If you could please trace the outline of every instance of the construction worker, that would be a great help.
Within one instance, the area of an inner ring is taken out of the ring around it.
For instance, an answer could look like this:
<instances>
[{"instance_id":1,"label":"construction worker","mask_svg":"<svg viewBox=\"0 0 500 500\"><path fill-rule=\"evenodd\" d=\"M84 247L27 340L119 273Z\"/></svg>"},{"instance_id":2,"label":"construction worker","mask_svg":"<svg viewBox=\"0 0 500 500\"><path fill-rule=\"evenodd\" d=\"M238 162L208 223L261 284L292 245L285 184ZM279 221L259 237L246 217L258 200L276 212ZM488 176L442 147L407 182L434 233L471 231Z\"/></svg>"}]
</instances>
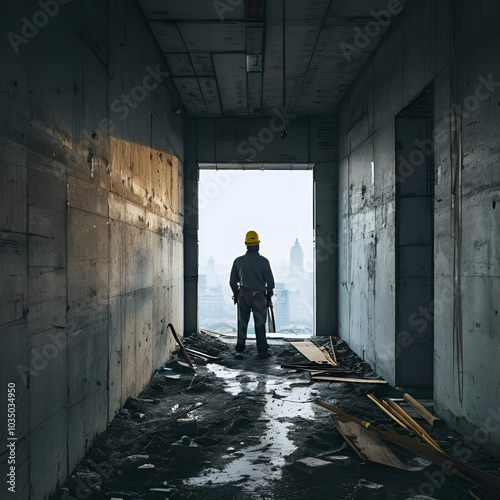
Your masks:
<instances>
[{"instance_id":1,"label":"construction worker","mask_svg":"<svg viewBox=\"0 0 500 500\"><path fill-rule=\"evenodd\" d=\"M269 357L266 333L266 306L271 300L275 284L269 261L259 254L259 237L255 231L248 231L245 238L245 243L247 250L245 254L236 258L232 266L229 283L233 293L233 302L238 305L238 334L236 348L237 353L244 352L247 333L247 329L251 310L253 314L258 354L259 358Z\"/></svg>"}]
</instances>

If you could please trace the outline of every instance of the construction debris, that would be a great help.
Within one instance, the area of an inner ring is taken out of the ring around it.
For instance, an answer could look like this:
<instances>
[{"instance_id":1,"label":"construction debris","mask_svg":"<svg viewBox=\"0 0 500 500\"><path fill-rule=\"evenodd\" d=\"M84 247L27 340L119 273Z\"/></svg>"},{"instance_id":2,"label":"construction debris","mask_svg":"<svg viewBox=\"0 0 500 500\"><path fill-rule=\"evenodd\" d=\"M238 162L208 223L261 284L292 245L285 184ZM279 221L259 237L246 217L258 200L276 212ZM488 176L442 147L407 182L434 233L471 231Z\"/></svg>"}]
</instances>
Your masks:
<instances>
[{"instance_id":1,"label":"construction debris","mask_svg":"<svg viewBox=\"0 0 500 500\"><path fill-rule=\"evenodd\" d=\"M297 460L294 465L298 469L315 477L320 478L331 473L332 470L338 466L336 463L318 458L312 457L308 457L301 459Z\"/></svg>"},{"instance_id":2,"label":"construction debris","mask_svg":"<svg viewBox=\"0 0 500 500\"><path fill-rule=\"evenodd\" d=\"M334 382L368 383L375 384L387 384L387 382L379 378L348 378L343 375L354 373L354 370L348 370L342 367L337 363L335 353L332 346L332 352L335 358L332 358L324 346L317 347L315 344L309 341L301 342L289 342L294 347L310 361L311 365L282 365L282 367L291 367L300 370L310 371L312 380L318 380Z\"/></svg>"},{"instance_id":3,"label":"construction debris","mask_svg":"<svg viewBox=\"0 0 500 500\"><path fill-rule=\"evenodd\" d=\"M198 351L193 349L187 348L185 348L185 351L193 356L198 357L205 360L217 361L221 358L219 357L210 355L206 353Z\"/></svg>"},{"instance_id":4,"label":"construction debris","mask_svg":"<svg viewBox=\"0 0 500 500\"><path fill-rule=\"evenodd\" d=\"M313 343L309 341L305 341L301 342L289 342L294 347L310 361L319 365L328 364L332 366L336 366L330 356L326 357L324 351L323 351Z\"/></svg>"},{"instance_id":5,"label":"construction debris","mask_svg":"<svg viewBox=\"0 0 500 500\"><path fill-rule=\"evenodd\" d=\"M413 407L414 410L419 414L433 427L441 424L443 422L438 418L431 414L422 404L415 400L412 396L405 392L404 396L404 400Z\"/></svg>"},{"instance_id":6,"label":"construction debris","mask_svg":"<svg viewBox=\"0 0 500 500\"><path fill-rule=\"evenodd\" d=\"M172 324L170 322L167 326L167 328L170 328L175 340L180 347L190 367L191 366L194 370L194 366L180 338L176 332Z\"/></svg>"},{"instance_id":7,"label":"construction debris","mask_svg":"<svg viewBox=\"0 0 500 500\"><path fill-rule=\"evenodd\" d=\"M368 460L400 469L405 470L408 469L389 448L378 435L369 431L355 422L343 422L339 420L332 421L336 428L346 441L354 450L363 461Z\"/></svg>"},{"instance_id":8,"label":"construction debris","mask_svg":"<svg viewBox=\"0 0 500 500\"><path fill-rule=\"evenodd\" d=\"M387 381L382 379L360 378L352 378L333 376L329 376L327 373L322 375L316 375L312 376L312 380L320 380L334 382L345 382L358 383L381 384L387 384Z\"/></svg>"},{"instance_id":9,"label":"construction debris","mask_svg":"<svg viewBox=\"0 0 500 500\"><path fill-rule=\"evenodd\" d=\"M96 487L94 498L148 499L153 500L203 498L270 498L294 500L318 498L350 499L389 498L396 500L418 498L417 493L441 499L468 499L468 489L481 479L474 477L470 483L446 469L441 470L414 455L432 454L436 460L448 458L404 429L384 435L382 430L397 426L366 398L366 392L374 392L384 409L389 405L381 401L388 397L410 415L450 454L492 474L497 474L500 463L476 446L473 450L455 431L431 428L403 398L403 392L389 385L351 386L344 384L311 383L307 373L329 374L341 378L376 378L370 366L351 351L346 343L319 337L308 339L318 346L324 346L338 366L310 362L294 347L287 342L276 342L272 347L274 355L269 364L255 363L256 343L248 343L244 360L234 360L234 343L206 334L194 333L182 339L185 347L220 358L219 362L201 363L194 372L188 364L175 361L175 369L165 370L160 368L138 398L129 398L106 432L97 438L86 458L74 471L84 474L86 488ZM364 419L374 423L381 432L347 421L330 426L330 414L314 404L315 400L341 402L352 415L365 415ZM143 465L136 464L125 473L120 466L125 457L148 454L149 458ZM473 490L476 499L493 500L493 494L478 488ZM179 418L183 409L191 407L196 403L206 403L194 411ZM431 480L440 472L446 480L431 489ZM180 374L180 380L164 380L168 374ZM77 496L75 488L70 488L67 496ZM462 476L473 474L461 469ZM422 403L431 413L433 407ZM156 391L157 386L163 386L164 391ZM51 500L64 500L62 495ZM176 422L166 423L173 416ZM353 444L352 450L345 437Z\"/></svg>"},{"instance_id":10,"label":"construction debris","mask_svg":"<svg viewBox=\"0 0 500 500\"><path fill-rule=\"evenodd\" d=\"M430 462L441 467L444 470L457 475L478 486L500 497L500 477L494 476L473 467L465 463L453 458L445 453L434 448L426 443L422 443L414 439L406 437L397 433L380 429L361 419L320 401L316 401L317 404L337 414L341 417L349 421L354 422L365 428L378 434L383 440L401 447Z\"/></svg>"}]
</instances>

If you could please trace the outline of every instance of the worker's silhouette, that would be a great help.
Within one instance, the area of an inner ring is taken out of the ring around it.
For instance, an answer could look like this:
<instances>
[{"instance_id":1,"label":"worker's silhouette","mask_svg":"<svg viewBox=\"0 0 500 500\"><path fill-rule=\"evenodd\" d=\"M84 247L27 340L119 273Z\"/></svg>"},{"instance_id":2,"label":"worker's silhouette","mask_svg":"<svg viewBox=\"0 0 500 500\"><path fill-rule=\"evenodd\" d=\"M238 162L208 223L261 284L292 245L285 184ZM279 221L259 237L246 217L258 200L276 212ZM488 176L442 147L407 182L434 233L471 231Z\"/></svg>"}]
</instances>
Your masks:
<instances>
[{"instance_id":1,"label":"worker's silhouette","mask_svg":"<svg viewBox=\"0 0 500 500\"><path fill-rule=\"evenodd\" d=\"M268 345L266 335L266 302L271 300L275 284L269 261L259 254L259 239L256 231L249 231L246 235L245 242L247 249L245 254L235 259L230 274L230 286L233 292L234 303L238 305L238 335L236 349L238 353L244 352L247 333L247 329L251 311L253 312L258 355L260 359L268 356Z\"/></svg>"}]
</instances>

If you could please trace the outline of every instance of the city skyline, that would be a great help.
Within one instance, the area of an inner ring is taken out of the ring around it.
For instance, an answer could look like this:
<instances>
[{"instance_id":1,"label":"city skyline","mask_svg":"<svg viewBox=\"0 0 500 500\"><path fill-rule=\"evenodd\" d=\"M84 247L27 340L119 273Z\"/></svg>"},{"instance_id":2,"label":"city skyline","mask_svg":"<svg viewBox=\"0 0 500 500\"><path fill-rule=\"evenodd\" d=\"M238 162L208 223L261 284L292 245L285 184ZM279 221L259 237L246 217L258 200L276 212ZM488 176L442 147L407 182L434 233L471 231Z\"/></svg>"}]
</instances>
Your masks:
<instances>
[{"instance_id":1,"label":"city skyline","mask_svg":"<svg viewBox=\"0 0 500 500\"><path fill-rule=\"evenodd\" d=\"M303 262L303 251L297 238L294 244L290 249L287 271L282 274L284 281L276 280L273 299L276 327L277 332L283 331L312 332L313 322L313 273L304 271ZM217 271L214 257L210 256L206 264L206 273L199 273L198 289L199 293L198 306L200 327L226 332L236 332L236 309L231 299L232 292L226 283L227 273ZM248 332L253 333L253 320L250 320Z\"/></svg>"},{"instance_id":2,"label":"city skyline","mask_svg":"<svg viewBox=\"0 0 500 500\"><path fill-rule=\"evenodd\" d=\"M235 258L245 253L244 238L247 230L256 230L261 241L260 254L269 259L273 271L280 275L280 269L287 266L290 249L298 237L304 253L304 268L308 271L313 272L313 228L312 205L313 185L311 171L202 171L200 173L200 204L199 239L199 261L200 273L205 273L207 260L212 256L216 267L229 272ZM281 280L275 275L276 281Z\"/></svg>"}]
</instances>

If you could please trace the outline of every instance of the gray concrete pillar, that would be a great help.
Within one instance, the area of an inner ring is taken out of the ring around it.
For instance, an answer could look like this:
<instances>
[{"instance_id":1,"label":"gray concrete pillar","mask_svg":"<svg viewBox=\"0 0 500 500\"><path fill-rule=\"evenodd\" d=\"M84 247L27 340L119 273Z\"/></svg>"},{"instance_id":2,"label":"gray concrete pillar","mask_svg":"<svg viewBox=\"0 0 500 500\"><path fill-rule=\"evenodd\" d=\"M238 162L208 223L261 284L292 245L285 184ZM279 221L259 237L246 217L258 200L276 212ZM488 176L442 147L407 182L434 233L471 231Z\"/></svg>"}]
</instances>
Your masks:
<instances>
[{"instance_id":1,"label":"gray concrete pillar","mask_svg":"<svg viewBox=\"0 0 500 500\"><path fill-rule=\"evenodd\" d=\"M198 331L198 258L199 254L198 241L199 217L198 197L199 181L199 173L198 164L196 160L196 129L194 121L188 119L185 154L186 158L184 169L184 185L185 189L184 204L184 228L183 232L184 238L184 335L188 336L192 333Z\"/></svg>"},{"instance_id":2,"label":"gray concrete pillar","mask_svg":"<svg viewBox=\"0 0 500 500\"><path fill-rule=\"evenodd\" d=\"M316 162L314 168L314 196L315 276L315 305L316 303L314 330L317 336L338 335L338 170L336 162Z\"/></svg>"}]
</instances>

